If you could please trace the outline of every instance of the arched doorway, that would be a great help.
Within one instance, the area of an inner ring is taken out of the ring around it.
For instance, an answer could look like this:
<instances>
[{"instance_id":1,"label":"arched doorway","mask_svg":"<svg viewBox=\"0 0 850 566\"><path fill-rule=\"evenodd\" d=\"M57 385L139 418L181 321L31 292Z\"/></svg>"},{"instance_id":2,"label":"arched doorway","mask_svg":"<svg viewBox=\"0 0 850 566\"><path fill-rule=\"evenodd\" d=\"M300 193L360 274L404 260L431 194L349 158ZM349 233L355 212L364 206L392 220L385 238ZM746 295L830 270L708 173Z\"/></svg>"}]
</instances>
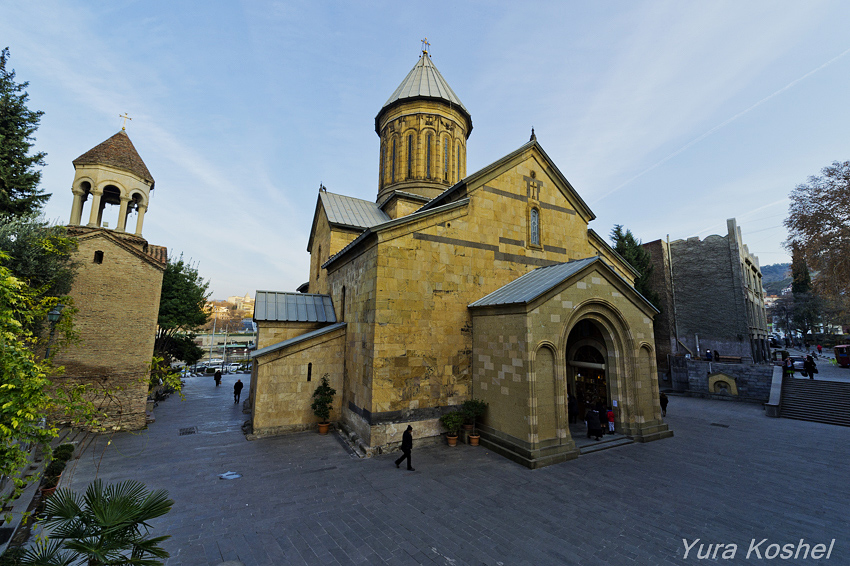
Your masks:
<instances>
[{"instance_id":1,"label":"arched doorway","mask_svg":"<svg viewBox=\"0 0 850 566\"><path fill-rule=\"evenodd\" d=\"M589 408L611 407L611 394L609 382L606 340L602 329L593 320L583 319L578 322L569 333L566 348L566 370L568 390L576 398L578 412L577 419L580 423Z\"/></svg>"}]
</instances>

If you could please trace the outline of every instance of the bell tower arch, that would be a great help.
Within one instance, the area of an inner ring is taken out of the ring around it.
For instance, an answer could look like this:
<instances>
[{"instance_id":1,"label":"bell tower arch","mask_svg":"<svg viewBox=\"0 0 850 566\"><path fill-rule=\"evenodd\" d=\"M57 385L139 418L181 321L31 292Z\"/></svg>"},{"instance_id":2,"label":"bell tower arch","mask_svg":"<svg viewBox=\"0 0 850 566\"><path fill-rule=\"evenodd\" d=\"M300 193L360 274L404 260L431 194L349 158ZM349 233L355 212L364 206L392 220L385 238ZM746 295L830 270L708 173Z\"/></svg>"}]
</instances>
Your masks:
<instances>
[{"instance_id":1,"label":"bell tower arch","mask_svg":"<svg viewBox=\"0 0 850 566\"><path fill-rule=\"evenodd\" d=\"M380 110L375 120L375 130L380 139L379 180L377 203L381 203L398 190L432 199L466 176L466 142L472 130L471 115L431 61L427 41L423 41L423 50L417 63Z\"/></svg>"},{"instance_id":2,"label":"bell tower arch","mask_svg":"<svg viewBox=\"0 0 850 566\"><path fill-rule=\"evenodd\" d=\"M69 225L95 228L110 227L117 232L134 234L141 237L144 217L149 205L150 194L154 187L154 180L123 128L118 133L74 160L75 174L71 189L74 196ZM135 227L128 227L128 221L132 212L137 212ZM115 218L113 226L108 226L110 217ZM114 209L117 205L117 217Z\"/></svg>"}]
</instances>

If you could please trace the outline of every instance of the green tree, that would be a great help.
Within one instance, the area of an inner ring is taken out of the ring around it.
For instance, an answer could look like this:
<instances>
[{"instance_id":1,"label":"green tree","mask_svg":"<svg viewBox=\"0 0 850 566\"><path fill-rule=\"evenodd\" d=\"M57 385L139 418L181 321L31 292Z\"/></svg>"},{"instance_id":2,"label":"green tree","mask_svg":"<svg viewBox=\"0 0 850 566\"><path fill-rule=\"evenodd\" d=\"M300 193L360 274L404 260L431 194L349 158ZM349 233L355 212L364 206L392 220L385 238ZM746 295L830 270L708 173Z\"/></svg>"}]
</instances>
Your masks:
<instances>
[{"instance_id":1,"label":"green tree","mask_svg":"<svg viewBox=\"0 0 850 566\"><path fill-rule=\"evenodd\" d=\"M74 340L72 318L74 310L69 297L41 297L3 265L9 257L0 251L0 377L0 478L11 478L14 488L11 493L0 499L0 503L18 496L29 479L19 474L27 465L31 446L38 446L47 453L50 439L55 438L56 430L46 418L59 412L74 424L78 424L83 420L95 420L91 404L83 400L85 388L81 386L53 387L48 376L57 372L52 366L51 359L43 356L47 342L51 340L54 354L58 347ZM36 334L31 330L36 320L44 320L48 312L59 304L60 299L69 305L62 312L53 332L47 336Z\"/></svg>"},{"instance_id":2,"label":"green tree","mask_svg":"<svg viewBox=\"0 0 850 566\"><path fill-rule=\"evenodd\" d=\"M28 214L38 211L51 195L39 188L41 172L37 167L44 166L45 152L30 153L34 142L33 135L37 129L43 112L30 110L27 106L28 95L25 90L29 82L15 83L15 70L8 69L9 49L5 47L0 53L0 216L8 215L19 216Z\"/></svg>"},{"instance_id":3,"label":"green tree","mask_svg":"<svg viewBox=\"0 0 850 566\"><path fill-rule=\"evenodd\" d=\"M844 305L845 310L850 309L850 214L850 161L840 162L836 161L830 166L823 168L820 175L809 177L808 182L795 186L790 195L789 216L783 221L790 234L785 246L794 253L795 249L815 275L813 282L814 291L823 297Z\"/></svg>"},{"instance_id":4,"label":"green tree","mask_svg":"<svg viewBox=\"0 0 850 566\"><path fill-rule=\"evenodd\" d=\"M164 564L161 560L170 556L160 545L170 536L149 537L150 521L169 512L174 502L165 490L148 491L142 482L128 481L104 487L102 480L96 479L87 489L83 497L67 489L59 489L46 503L44 524L50 531L48 540L29 550L21 561L25 565L39 566L102 565L140 565L151 566Z\"/></svg>"},{"instance_id":5,"label":"green tree","mask_svg":"<svg viewBox=\"0 0 850 566\"><path fill-rule=\"evenodd\" d=\"M635 280L635 289L645 298L658 309L661 310L659 296L650 286L649 282L653 271L650 254L627 228L624 232L622 225L615 225L611 232L611 240L614 244L614 250L628 262L640 274Z\"/></svg>"},{"instance_id":6,"label":"green tree","mask_svg":"<svg viewBox=\"0 0 850 566\"><path fill-rule=\"evenodd\" d=\"M29 214L18 217L6 217L0 224L0 252L5 252L8 257L5 263L14 275L32 290L37 300L48 297L64 297L70 292L78 266L73 260L73 255L77 248L77 240L68 236L65 227L51 225L38 215ZM30 321L28 329L37 335L41 334L44 318Z\"/></svg>"},{"instance_id":7,"label":"green tree","mask_svg":"<svg viewBox=\"0 0 850 566\"><path fill-rule=\"evenodd\" d=\"M177 358L188 363L199 360L202 354L192 341L192 331L207 322L210 314L204 309L210 294L208 290L209 282L202 279L196 267L184 261L182 255L177 261L170 257L164 274L158 320L158 326L154 350L168 363Z\"/></svg>"},{"instance_id":8,"label":"green tree","mask_svg":"<svg viewBox=\"0 0 850 566\"><path fill-rule=\"evenodd\" d=\"M809 332L815 333L821 317L822 300L813 290L811 276L803 254L798 246L793 246L792 251L792 295L793 299L791 316L794 328L805 336Z\"/></svg>"}]
</instances>

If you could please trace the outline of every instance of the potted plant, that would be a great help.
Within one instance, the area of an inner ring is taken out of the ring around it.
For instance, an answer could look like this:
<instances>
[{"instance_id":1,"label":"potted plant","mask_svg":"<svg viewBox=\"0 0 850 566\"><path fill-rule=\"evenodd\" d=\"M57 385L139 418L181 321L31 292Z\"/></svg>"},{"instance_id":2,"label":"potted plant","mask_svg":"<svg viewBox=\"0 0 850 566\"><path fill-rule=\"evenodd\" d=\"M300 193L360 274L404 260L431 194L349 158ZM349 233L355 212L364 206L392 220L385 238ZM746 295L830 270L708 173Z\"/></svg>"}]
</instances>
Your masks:
<instances>
[{"instance_id":1,"label":"potted plant","mask_svg":"<svg viewBox=\"0 0 850 566\"><path fill-rule=\"evenodd\" d=\"M44 497L48 497L52 495L56 489L62 473L66 465L66 460L55 458L45 467L44 476L41 488L42 496Z\"/></svg>"},{"instance_id":2,"label":"potted plant","mask_svg":"<svg viewBox=\"0 0 850 566\"><path fill-rule=\"evenodd\" d=\"M313 401L311 407L315 416L321 420L318 425L319 429L319 433L323 435L327 434L330 424L329 420L331 407L336 390L329 385L327 372L321 379L321 383L316 389L313 394Z\"/></svg>"},{"instance_id":3,"label":"potted plant","mask_svg":"<svg viewBox=\"0 0 850 566\"><path fill-rule=\"evenodd\" d=\"M462 425L464 420L464 415L459 411L454 411L441 415L440 420L441 424L447 429L447 439L449 446L456 446L457 440L458 432Z\"/></svg>"},{"instance_id":4,"label":"potted plant","mask_svg":"<svg viewBox=\"0 0 850 566\"><path fill-rule=\"evenodd\" d=\"M483 401L475 399L471 399L464 402L461 406L461 410L467 419L471 421L472 427L469 436L469 444L473 446L478 446L480 437L480 435L476 434L475 427L477 419L483 415L487 407L487 403Z\"/></svg>"}]
</instances>

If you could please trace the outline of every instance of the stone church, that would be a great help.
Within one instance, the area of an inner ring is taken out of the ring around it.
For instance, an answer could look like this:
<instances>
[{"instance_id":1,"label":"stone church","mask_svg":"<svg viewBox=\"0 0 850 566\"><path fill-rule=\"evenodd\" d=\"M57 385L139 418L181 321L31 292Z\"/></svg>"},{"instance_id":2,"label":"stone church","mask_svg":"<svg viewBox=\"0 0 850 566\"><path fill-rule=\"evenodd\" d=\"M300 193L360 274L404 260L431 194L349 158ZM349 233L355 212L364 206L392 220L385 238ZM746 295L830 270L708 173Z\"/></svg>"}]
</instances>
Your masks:
<instances>
[{"instance_id":1,"label":"stone church","mask_svg":"<svg viewBox=\"0 0 850 566\"><path fill-rule=\"evenodd\" d=\"M167 262L167 248L149 244L142 236L143 221L154 185L154 180L124 129L74 160L75 173L71 189L74 195L68 231L79 243L74 259L79 266L70 294L78 311L73 322L80 335L79 343L58 353L54 362L65 367L65 373L56 379L66 382L86 384L94 403L105 416L101 424L112 429L136 430L145 427L150 364L153 353L163 275ZM127 226L132 214L135 218L135 227Z\"/></svg>"},{"instance_id":2,"label":"stone church","mask_svg":"<svg viewBox=\"0 0 850 566\"><path fill-rule=\"evenodd\" d=\"M599 402L615 407L617 431L642 442L673 435L661 420L653 335L654 307L633 289L636 273L588 224L595 216L533 135L527 143L472 174L467 173L466 145L473 127L470 113L424 51L414 67L378 112L374 126L380 141L378 192L375 202L319 190L307 250L311 256L309 280L295 292L256 291L254 318L259 330L249 399L255 436L311 429L317 424L310 408L312 392L324 375L336 390L332 418L370 454L396 447L407 424L413 424L415 439L437 438L443 432L438 417L471 397L489 403L480 427L481 443L531 469L578 457L568 422L568 391L584 405Z\"/></svg>"}]
</instances>

